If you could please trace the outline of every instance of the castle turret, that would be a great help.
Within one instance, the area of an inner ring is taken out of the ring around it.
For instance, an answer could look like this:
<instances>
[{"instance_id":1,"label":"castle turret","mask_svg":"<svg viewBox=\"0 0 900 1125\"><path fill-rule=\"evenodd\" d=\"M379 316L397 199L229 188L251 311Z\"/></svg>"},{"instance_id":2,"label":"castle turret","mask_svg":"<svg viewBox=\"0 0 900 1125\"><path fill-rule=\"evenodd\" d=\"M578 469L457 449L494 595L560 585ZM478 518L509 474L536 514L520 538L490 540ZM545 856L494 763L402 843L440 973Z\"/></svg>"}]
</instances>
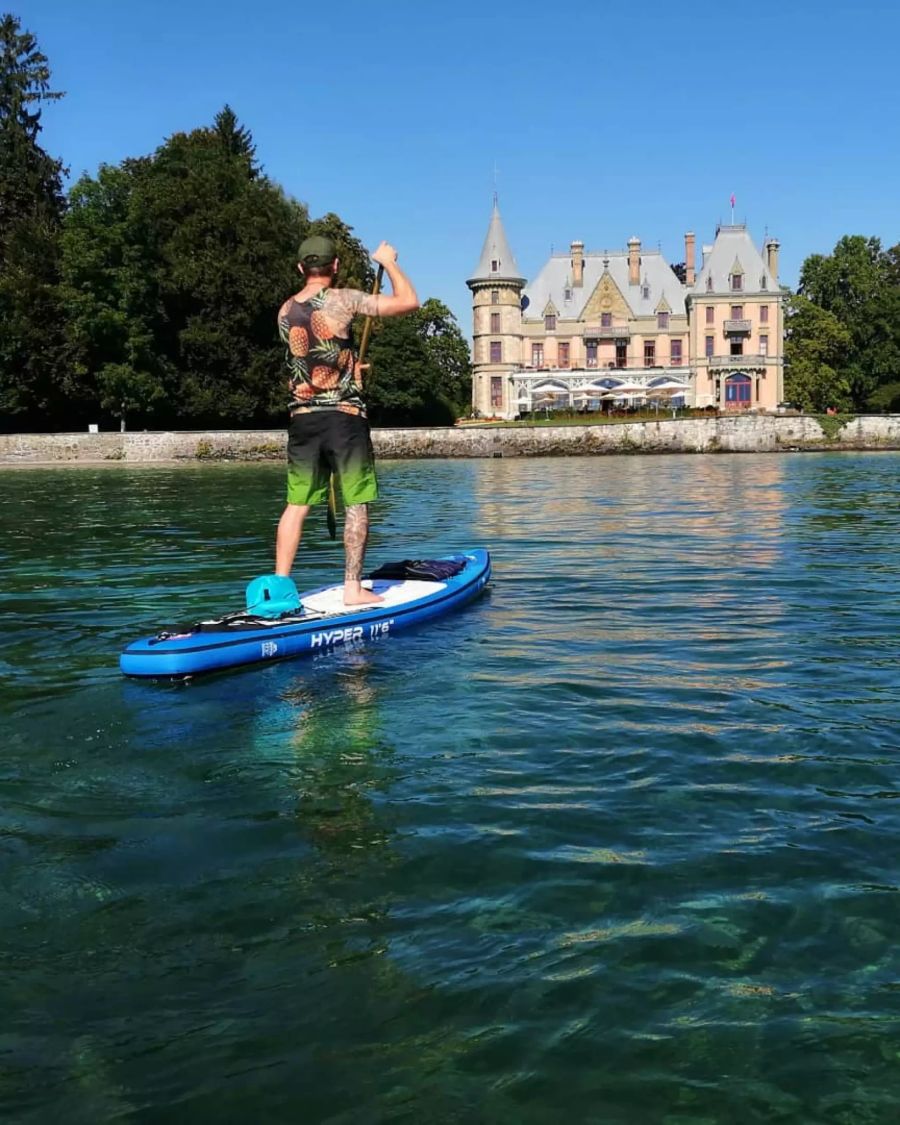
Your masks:
<instances>
[{"instance_id":1,"label":"castle turret","mask_svg":"<svg viewBox=\"0 0 900 1125\"><path fill-rule=\"evenodd\" d=\"M518 409L512 399L511 373L521 366L522 321L521 298L526 279L521 276L506 236L495 195L492 215L477 267L467 283L473 295L473 374L472 409L484 415L514 416Z\"/></svg>"}]
</instances>

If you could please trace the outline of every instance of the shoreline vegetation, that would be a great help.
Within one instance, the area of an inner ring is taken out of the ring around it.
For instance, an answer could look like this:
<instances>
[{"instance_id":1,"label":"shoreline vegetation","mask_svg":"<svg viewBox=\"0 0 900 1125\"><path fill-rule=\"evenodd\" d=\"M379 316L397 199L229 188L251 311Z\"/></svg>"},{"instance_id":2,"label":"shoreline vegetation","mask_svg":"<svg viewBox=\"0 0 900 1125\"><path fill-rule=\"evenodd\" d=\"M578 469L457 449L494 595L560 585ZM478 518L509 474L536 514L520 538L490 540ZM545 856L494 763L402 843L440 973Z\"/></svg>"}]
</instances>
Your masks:
<instances>
[{"instance_id":1,"label":"shoreline vegetation","mask_svg":"<svg viewBox=\"0 0 900 1125\"><path fill-rule=\"evenodd\" d=\"M337 284L368 290L373 278L372 264L351 223L331 210L315 219L304 202L267 174L251 130L227 103L207 123L185 123L151 150L87 172L68 184L64 160L41 147L42 114L62 98L36 37L11 14L0 16L0 149L8 157L0 163L0 431L126 422L128 429L279 425L287 404L284 349L277 337L275 315L286 296L297 289L296 249L313 232L334 239L341 263ZM784 399L813 411L900 411L900 244L885 248L878 237L842 236L831 254L807 256L786 313ZM430 296L415 313L374 325L366 386L372 422L381 426L445 426L472 406L472 365L468 341L448 306Z\"/></svg>"},{"instance_id":2,"label":"shoreline vegetation","mask_svg":"<svg viewBox=\"0 0 900 1125\"><path fill-rule=\"evenodd\" d=\"M586 424L568 420L533 425L511 422L439 427L373 428L373 442L378 459L539 457L543 456L621 455L647 453L759 453L855 450L900 450L900 415L824 415L801 414L649 418ZM0 434L0 468L68 464L186 464L285 461L284 430L223 430L18 434Z\"/></svg>"},{"instance_id":3,"label":"shoreline vegetation","mask_svg":"<svg viewBox=\"0 0 900 1125\"><path fill-rule=\"evenodd\" d=\"M108 429L126 420L128 429L278 425L290 402L284 347L275 328L278 308L302 286L297 270L297 248L311 233L330 237L341 259L336 285L368 291L376 275L368 251L346 219L332 210L313 218L307 204L266 173L251 131L227 104L209 121L178 129L149 151L85 172L68 185L64 160L45 151L40 144L42 114L64 96L53 88L51 68L35 37L12 14L0 18L0 431L99 425ZM371 417L383 425L449 424L471 405L471 368L468 344L449 307L424 293L421 307L407 316L376 322L372 333L366 387Z\"/></svg>"}]
</instances>

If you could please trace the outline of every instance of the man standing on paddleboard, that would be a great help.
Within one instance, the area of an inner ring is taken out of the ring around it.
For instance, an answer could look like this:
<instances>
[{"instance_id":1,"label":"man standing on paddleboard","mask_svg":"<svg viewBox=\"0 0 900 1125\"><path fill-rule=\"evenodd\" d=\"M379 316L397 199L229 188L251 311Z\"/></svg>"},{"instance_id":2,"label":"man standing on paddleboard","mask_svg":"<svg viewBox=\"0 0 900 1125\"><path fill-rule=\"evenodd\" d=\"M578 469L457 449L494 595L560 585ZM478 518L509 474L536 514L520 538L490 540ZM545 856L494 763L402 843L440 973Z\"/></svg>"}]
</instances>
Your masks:
<instances>
[{"instance_id":1,"label":"man standing on paddleboard","mask_svg":"<svg viewBox=\"0 0 900 1125\"><path fill-rule=\"evenodd\" d=\"M300 245L298 267L306 285L282 306L277 317L280 337L286 343L289 378L288 478L287 505L278 524L275 573L289 578L309 507L327 500L331 471L335 472L345 505L345 565L344 604L355 605L379 602L381 597L362 587L361 580L368 529L368 504L377 498L377 483L363 388L362 368L352 350L351 325L354 316L390 317L408 313L420 307L414 287L397 264L397 251L384 241L371 256L385 270L391 282L393 294L369 294L353 289L334 288L339 264L334 241L324 236L311 236Z\"/></svg>"}]
</instances>

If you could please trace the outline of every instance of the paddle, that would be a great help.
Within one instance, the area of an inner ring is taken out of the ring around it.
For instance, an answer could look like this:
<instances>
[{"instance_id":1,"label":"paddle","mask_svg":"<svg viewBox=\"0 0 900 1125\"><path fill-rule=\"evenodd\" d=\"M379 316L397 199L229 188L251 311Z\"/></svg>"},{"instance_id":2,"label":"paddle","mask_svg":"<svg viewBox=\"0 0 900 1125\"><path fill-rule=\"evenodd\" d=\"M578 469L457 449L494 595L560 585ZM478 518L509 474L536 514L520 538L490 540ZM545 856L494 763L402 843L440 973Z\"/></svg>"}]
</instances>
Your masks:
<instances>
[{"instance_id":1,"label":"paddle","mask_svg":"<svg viewBox=\"0 0 900 1125\"><path fill-rule=\"evenodd\" d=\"M335 478L333 471L329 478L329 485L326 518L329 535L332 540L336 540L336 501ZM371 316L367 316L364 323L357 362L362 365L371 335L373 319ZM384 271L384 267L380 264L373 284L372 295L376 295L380 292ZM360 380L362 375L360 371Z\"/></svg>"}]
</instances>

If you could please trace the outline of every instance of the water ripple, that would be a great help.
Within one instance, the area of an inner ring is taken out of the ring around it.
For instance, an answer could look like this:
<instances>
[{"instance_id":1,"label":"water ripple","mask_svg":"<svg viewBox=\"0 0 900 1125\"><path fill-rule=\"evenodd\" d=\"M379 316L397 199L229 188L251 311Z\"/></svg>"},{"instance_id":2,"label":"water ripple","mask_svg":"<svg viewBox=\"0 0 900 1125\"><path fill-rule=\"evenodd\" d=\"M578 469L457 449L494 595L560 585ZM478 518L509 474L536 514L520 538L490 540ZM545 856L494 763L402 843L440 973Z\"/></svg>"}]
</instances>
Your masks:
<instances>
[{"instance_id":1,"label":"water ripple","mask_svg":"<svg viewBox=\"0 0 900 1125\"><path fill-rule=\"evenodd\" d=\"M374 561L485 543L494 551L495 581L489 595L456 617L371 647L174 686L123 682L116 669L117 648L145 630L239 603L243 584L266 566L282 483L276 466L16 470L4 474L0 505L5 633L0 651L0 929L5 957L0 1107L10 1121L223 1120L552 1122L887 1122L896 1119L900 981L896 972L900 617L896 454L389 462L370 554ZM341 563L316 513L300 555L304 582L325 582Z\"/></svg>"}]
</instances>

